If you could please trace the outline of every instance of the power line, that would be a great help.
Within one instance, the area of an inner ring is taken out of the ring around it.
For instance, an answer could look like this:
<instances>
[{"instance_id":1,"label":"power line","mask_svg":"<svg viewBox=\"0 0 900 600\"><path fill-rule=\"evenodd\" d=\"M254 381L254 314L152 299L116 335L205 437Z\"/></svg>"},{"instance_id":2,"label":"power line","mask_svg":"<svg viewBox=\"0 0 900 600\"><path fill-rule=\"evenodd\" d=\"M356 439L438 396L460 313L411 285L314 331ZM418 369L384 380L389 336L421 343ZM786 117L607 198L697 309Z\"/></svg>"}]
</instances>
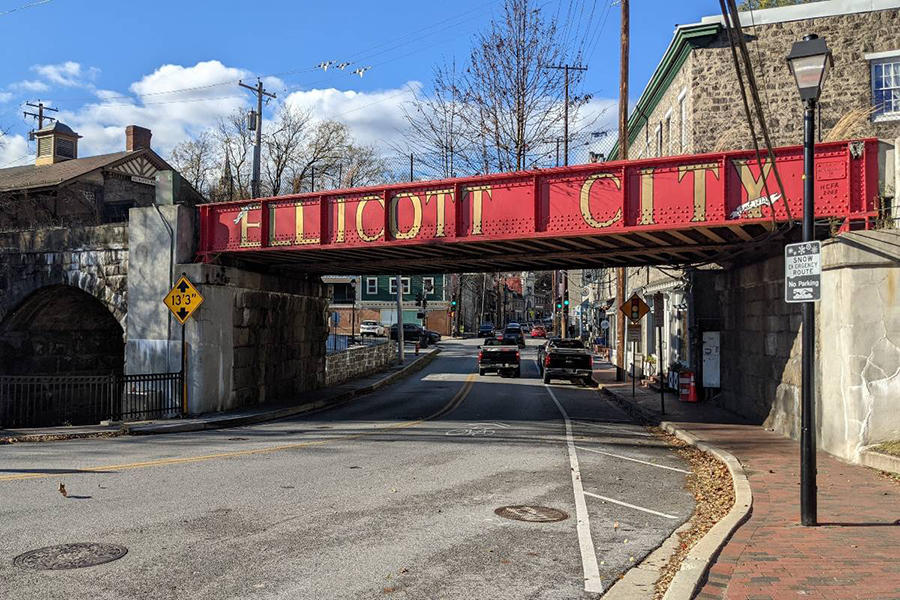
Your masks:
<instances>
[{"instance_id":1,"label":"power line","mask_svg":"<svg viewBox=\"0 0 900 600\"><path fill-rule=\"evenodd\" d=\"M53 0L40 0L35 2L4 11L0 12L0 16L3 16L26 9L49 3Z\"/></svg>"}]
</instances>

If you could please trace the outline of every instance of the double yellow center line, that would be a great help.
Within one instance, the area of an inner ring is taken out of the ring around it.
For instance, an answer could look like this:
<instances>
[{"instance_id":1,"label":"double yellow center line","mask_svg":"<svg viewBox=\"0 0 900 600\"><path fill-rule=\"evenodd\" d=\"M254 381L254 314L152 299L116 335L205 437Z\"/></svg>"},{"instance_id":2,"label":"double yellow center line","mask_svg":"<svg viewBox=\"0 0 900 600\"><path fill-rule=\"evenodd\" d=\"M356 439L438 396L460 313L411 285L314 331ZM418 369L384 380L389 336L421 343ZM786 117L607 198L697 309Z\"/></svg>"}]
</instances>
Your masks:
<instances>
[{"instance_id":1,"label":"double yellow center line","mask_svg":"<svg viewBox=\"0 0 900 600\"><path fill-rule=\"evenodd\" d=\"M463 386L445 406L431 415L418 420L408 421L374 429L370 432L338 436L324 440L286 444L262 448L234 451L188 457L172 458L77 469L73 469L69 472L55 473L22 473L6 475L0 475L0 482L5 481L58 477L62 474L99 473L171 465L194 463L229 458L265 454L288 450L317 446L340 441L352 440L373 435L390 430L409 428L430 420L438 419L450 413L462 404L470 392L476 377L473 372L467 378Z\"/></svg>"}]
</instances>

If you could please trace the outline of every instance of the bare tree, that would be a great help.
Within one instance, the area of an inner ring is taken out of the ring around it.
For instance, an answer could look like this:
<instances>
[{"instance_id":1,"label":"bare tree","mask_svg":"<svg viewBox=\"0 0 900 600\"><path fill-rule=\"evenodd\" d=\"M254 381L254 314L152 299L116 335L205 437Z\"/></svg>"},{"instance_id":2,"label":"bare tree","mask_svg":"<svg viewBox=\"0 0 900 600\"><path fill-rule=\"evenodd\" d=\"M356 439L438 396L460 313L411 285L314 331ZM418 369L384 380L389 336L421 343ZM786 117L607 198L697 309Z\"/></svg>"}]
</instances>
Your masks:
<instances>
[{"instance_id":1,"label":"bare tree","mask_svg":"<svg viewBox=\"0 0 900 600\"><path fill-rule=\"evenodd\" d=\"M291 105L285 104L278 111L274 123L271 127L273 131L265 135L263 145L265 156L264 170L269 190L269 195L276 196L281 194L292 171L302 159L302 155L305 145L305 138L308 132L312 127L312 114L307 110L302 110Z\"/></svg>"},{"instance_id":2,"label":"bare tree","mask_svg":"<svg viewBox=\"0 0 900 600\"><path fill-rule=\"evenodd\" d=\"M214 132L215 139L220 146L223 159L227 156L233 184L233 195L237 198L249 198L253 147L253 133L246 128L244 112L239 109L226 118L218 120Z\"/></svg>"},{"instance_id":3,"label":"bare tree","mask_svg":"<svg viewBox=\"0 0 900 600\"><path fill-rule=\"evenodd\" d=\"M352 140L349 130L346 125L336 121L321 121L316 124L307 141L300 151L291 176L292 189L293 193L299 193L316 189L316 183L324 176L333 177L345 151L350 145Z\"/></svg>"},{"instance_id":4,"label":"bare tree","mask_svg":"<svg viewBox=\"0 0 900 600\"><path fill-rule=\"evenodd\" d=\"M209 197L212 190L215 185L215 174L218 170L221 154L216 147L216 141L211 132L205 131L195 138L183 141L176 145L171 152L170 161L183 177L204 197Z\"/></svg>"},{"instance_id":5,"label":"bare tree","mask_svg":"<svg viewBox=\"0 0 900 600\"><path fill-rule=\"evenodd\" d=\"M473 47L465 69L459 72L453 63L443 65L435 70L433 98L416 97L407 113L411 131L409 142L440 151L453 143L454 168L459 162L468 172L510 171L523 169L531 164L529 157L546 153L551 141L562 132L563 118L564 74L562 70L548 68L569 60L577 62L580 56L568 57L565 43L553 18L546 15L534 0L506 0L500 18L492 22L486 31L476 34ZM570 105L570 119L576 119L578 108L590 99L575 96ZM577 89L581 79L581 71L571 71L570 86Z\"/></svg>"},{"instance_id":6,"label":"bare tree","mask_svg":"<svg viewBox=\"0 0 900 600\"><path fill-rule=\"evenodd\" d=\"M389 178L387 161L379 154L378 148L375 144L365 145L356 145L351 143L344 149L342 157L337 166L338 171L337 178L332 180L338 183L336 187L345 188L368 186L386 182Z\"/></svg>"}]
</instances>

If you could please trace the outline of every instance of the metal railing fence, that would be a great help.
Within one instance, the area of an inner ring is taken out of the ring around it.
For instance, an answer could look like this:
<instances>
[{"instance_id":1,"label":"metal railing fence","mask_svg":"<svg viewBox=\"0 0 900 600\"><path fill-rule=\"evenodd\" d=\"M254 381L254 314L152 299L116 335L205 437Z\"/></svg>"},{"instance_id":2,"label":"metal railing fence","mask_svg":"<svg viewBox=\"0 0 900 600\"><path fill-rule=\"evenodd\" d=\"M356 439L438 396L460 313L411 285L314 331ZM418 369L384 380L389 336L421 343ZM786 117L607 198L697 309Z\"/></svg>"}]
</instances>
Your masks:
<instances>
[{"instance_id":1,"label":"metal railing fence","mask_svg":"<svg viewBox=\"0 0 900 600\"><path fill-rule=\"evenodd\" d=\"M0 428L95 424L103 420L140 420L180 416L182 409L183 375L179 373L115 375L52 375L0 376Z\"/></svg>"},{"instance_id":2,"label":"metal railing fence","mask_svg":"<svg viewBox=\"0 0 900 600\"><path fill-rule=\"evenodd\" d=\"M344 334L330 333L326 341L326 354L332 354L344 351L353 346L373 346L383 344L389 341L387 337L376 337Z\"/></svg>"}]
</instances>

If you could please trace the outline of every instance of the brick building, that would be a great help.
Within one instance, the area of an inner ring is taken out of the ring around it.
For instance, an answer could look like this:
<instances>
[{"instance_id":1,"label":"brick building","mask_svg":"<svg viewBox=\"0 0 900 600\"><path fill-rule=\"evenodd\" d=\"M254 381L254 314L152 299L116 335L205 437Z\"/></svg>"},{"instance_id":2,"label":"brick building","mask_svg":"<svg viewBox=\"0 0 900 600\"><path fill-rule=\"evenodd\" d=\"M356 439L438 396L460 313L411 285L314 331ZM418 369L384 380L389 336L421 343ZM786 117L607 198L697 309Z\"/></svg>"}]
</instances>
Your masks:
<instances>
[{"instance_id":1,"label":"brick building","mask_svg":"<svg viewBox=\"0 0 900 600\"><path fill-rule=\"evenodd\" d=\"M336 325L332 319L332 332L348 334L354 330L359 331L359 324L364 320L375 320L387 327L397 321L396 288L395 276L380 275L352 277L325 277L324 281L332 287L331 313L339 315ZM446 276L442 274L403 276L400 282L403 287L403 323L415 323L444 335L450 335L449 303ZM418 316L422 309L415 301L420 294L427 298L426 315L424 320ZM351 280L356 282L355 291L351 285Z\"/></svg>"}]
</instances>

